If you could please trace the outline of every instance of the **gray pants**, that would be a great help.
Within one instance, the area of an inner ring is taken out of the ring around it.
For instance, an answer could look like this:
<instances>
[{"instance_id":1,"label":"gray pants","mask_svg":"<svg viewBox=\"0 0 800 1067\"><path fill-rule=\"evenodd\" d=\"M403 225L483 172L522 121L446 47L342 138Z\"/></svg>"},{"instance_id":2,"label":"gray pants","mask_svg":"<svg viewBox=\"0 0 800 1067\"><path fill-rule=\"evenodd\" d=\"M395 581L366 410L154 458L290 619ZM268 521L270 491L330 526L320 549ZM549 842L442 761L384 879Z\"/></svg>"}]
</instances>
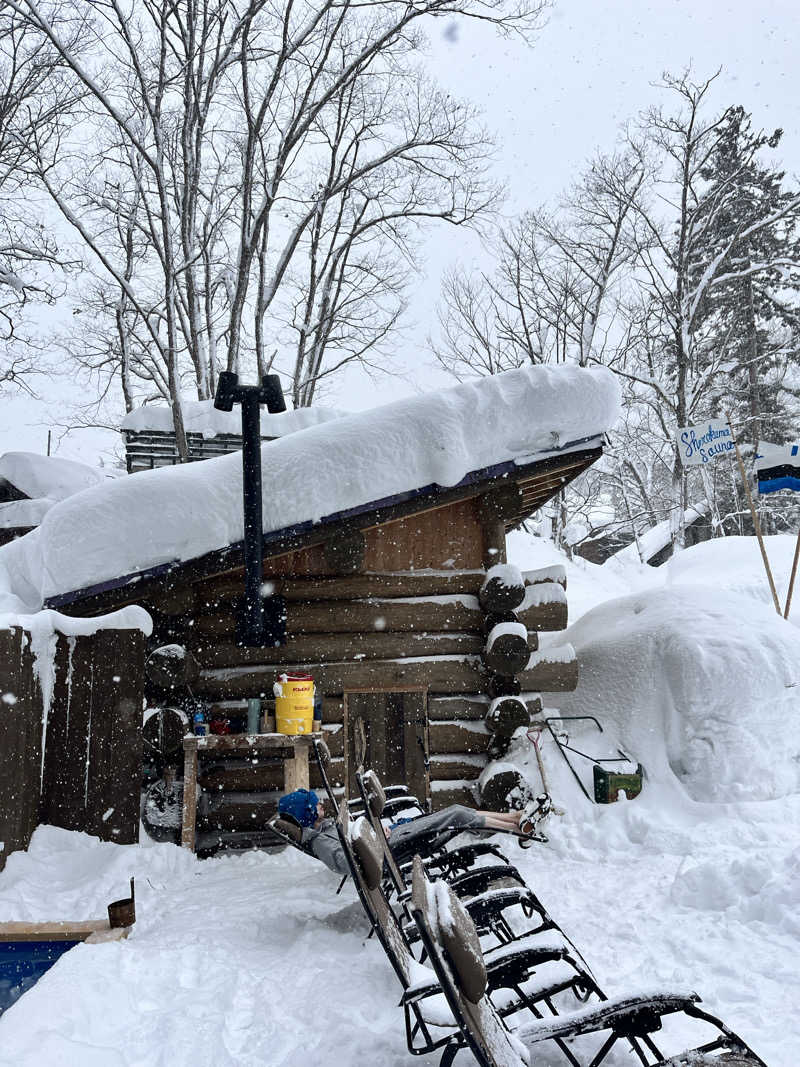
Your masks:
<instances>
[{"instance_id":1,"label":"gray pants","mask_svg":"<svg viewBox=\"0 0 800 1067\"><path fill-rule=\"evenodd\" d=\"M452 805L437 812L421 816L390 830L389 841L391 849L398 847L404 851L416 836L454 829L485 829L485 817L472 809L461 805Z\"/></svg>"}]
</instances>

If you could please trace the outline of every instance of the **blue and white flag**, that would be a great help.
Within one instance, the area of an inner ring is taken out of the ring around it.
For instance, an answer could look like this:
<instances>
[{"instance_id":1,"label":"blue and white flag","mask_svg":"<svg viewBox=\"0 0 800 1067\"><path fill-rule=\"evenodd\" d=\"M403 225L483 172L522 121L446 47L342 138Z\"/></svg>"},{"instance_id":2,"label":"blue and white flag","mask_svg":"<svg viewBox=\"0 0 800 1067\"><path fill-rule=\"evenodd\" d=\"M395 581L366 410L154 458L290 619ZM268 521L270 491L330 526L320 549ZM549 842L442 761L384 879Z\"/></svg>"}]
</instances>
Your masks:
<instances>
[{"instance_id":1,"label":"blue and white flag","mask_svg":"<svg viewBox=\"0 0 800 1067\"><path fill-rule=\"evenodd\" d=\"M796 443L778 445L759 440L755 458L755 468L759 493L763 495L783 490L800 491L800 445Z\"/></svg>"}]
</instances>

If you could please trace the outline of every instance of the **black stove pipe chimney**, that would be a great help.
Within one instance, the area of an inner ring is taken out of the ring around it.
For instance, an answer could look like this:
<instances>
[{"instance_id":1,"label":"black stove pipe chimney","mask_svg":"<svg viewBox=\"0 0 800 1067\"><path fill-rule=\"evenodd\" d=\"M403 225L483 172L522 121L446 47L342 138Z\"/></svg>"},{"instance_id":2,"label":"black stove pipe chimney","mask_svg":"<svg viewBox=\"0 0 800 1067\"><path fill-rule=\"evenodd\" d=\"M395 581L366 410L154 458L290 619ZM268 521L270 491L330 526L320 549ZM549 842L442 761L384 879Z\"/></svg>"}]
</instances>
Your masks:
<instances>
[{"instance_id":1,"label":"black stove pipe chimney","mask_svg":"<svg viewBox=\"0 0 800 1067\"><path fill-rule=\"evenodd\" d=\"M262 575L263 531L261 468L260 405L265 402L270 413L285 412L286 407L278 375L265 375L260 385L239 385L237 374L225 371L220 373L214 402L215 409L232 412L234 403L240 403L242 410L242 436L245 591L242 613L239 620L239 642L248 647L262 647L265 641L263 602L261 595Z\"/></svg>"}]
</instances>

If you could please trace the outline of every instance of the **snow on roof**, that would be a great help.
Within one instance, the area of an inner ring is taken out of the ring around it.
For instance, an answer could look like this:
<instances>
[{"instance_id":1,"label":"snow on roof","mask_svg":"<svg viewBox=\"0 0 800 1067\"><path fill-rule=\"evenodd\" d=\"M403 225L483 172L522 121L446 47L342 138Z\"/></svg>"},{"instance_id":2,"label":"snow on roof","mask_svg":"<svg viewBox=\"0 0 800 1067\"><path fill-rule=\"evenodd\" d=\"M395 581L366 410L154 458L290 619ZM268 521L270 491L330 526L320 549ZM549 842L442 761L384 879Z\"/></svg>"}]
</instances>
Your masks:
<instances>
[{"instance_id":1,"label":"snow on roof","mask_svg":"<svg viewBox=\"0 0 800 1067\"><path fill-rule=\"evenodd\" d=\"M346 510L361 508L434 486L455 486L471 473L505 463L529 463L563 449L586 447L612 426L620 409L618 380L606 369L540 365L523 368L332 420L265 444L262 448L264 529L267 533L326 519ZM155 469L99 486L51 508L38 529L0 549L0 582L20 600L37 608L44 600L142 572L157 565L189 560L243 540L241 457L236 453L203 462Z\"/></svg>"},{"instance_id":2,"label":"snow on roof","mask_svg":"<svg viewBox=\"0 0 800 1067\"><path fill-rule=\"evenodd\" d=\"M641 549L641 557L646 563L669 544L672 534L671 520L667 519L658 523L643 533L638 539L639 548L635 541L616 552L611 558L633 561L639 559ZM709 514L709 504L705 501L701 501L689 507L684 512L685 527L690 525Z\"/></svg>"},{"instance_id":3,"label":"snow on roof","mask_svg":"<svg viewBox=\"0 0 800 1067\"><path fill-rule=\"evenodd\" d=\"M182 400L181 405L186 431L200 433L206 438L212 438L218 435L241 435L241 412L237 407L229 413L215 409L212 400L196 401ZM341 417L343 413L322 407L296 409L276 414L261 413L261 432L263 437L276 438ZM127 414L120 424L122 430L143 431L174 432L172 412L169 406L152 404L143 406Z\"/></svg>"},{"instance_id":4,"label":"snow on roof","mask_svg":"<svg viewBox=\"0 0 800 1067\"><path fill-rule=\"evenodd\" d=\"M107 479L109 473L73 460L27 452L7 452L0 457L0 479L8 482L30 499L47 498L54 501L62 500L76 493L99 484Z\"/></svg>"},{"instance_id":5,"label":"snow on roof","mask_svg":"<svg viewBox=\"0 0 800 1067\"><path fill-rule=\"evenodd\" d=\"M48 510L54 505L55 501L48 498L16 500L0 504L0 529L18 529L32 528L38 525Z\"/></svg>"}]
</instances>

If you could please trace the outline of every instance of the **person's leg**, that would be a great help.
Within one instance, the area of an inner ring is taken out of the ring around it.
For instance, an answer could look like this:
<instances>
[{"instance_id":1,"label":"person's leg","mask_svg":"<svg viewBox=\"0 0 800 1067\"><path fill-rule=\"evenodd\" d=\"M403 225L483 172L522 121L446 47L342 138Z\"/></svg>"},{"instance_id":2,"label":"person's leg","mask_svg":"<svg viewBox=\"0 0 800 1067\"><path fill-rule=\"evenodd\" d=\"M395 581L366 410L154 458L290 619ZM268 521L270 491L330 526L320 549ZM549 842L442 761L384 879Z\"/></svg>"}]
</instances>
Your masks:
<instances>
[{"instance_id":1,"label":"person's leg","mask_svg":"<svg viewBox=\"0 0 800 1067\"><path fill-rule=\"evenodd\" d=\"M392 829L389 834L389 843L392 848L405 845L417 836L455 829L485 829L487 825L485 819L486 813L459 805L452 805L439 811L421 816Z\"/></svg>"},{"instance_id":2,"label":"person's leg","mask_svg":"<svg viewBox=\"0 0 800 1067\"><path fill-rule=\"evenodd\" d=\"M484 817L486 827L489 828L507 832L519 832L519 825L522 812L517 811L505 813L484 811L479 813Z\"/></svg>"}]
</instances>

